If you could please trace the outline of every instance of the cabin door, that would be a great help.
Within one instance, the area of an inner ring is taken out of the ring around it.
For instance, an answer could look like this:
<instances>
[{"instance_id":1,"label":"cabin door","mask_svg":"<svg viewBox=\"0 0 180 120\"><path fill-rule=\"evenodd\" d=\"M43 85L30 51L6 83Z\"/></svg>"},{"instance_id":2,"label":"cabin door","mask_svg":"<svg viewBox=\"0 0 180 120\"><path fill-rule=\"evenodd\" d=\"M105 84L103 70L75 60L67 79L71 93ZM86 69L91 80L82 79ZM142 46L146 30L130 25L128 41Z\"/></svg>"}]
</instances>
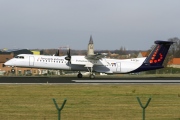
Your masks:
<instances>
[{"instance_id":1,"label":"cabin door","mask_svg":"<svg viewBox=\"0 0 180 120\"><path fill-rule=\"evenodd\" d=\"M34 66L34 56L29 56L29 66Z\"/></svg>"},{"instance_id":2,"label":"cabin door","mask_svg":"<svg viewBox=\"0 0 180 120\"><path fill-rule=\"evenodd\" d=\"M121 63L120 62L116 63L117 66L116 71L120 72L121 70Z\"/></svg>"}]
</instances>

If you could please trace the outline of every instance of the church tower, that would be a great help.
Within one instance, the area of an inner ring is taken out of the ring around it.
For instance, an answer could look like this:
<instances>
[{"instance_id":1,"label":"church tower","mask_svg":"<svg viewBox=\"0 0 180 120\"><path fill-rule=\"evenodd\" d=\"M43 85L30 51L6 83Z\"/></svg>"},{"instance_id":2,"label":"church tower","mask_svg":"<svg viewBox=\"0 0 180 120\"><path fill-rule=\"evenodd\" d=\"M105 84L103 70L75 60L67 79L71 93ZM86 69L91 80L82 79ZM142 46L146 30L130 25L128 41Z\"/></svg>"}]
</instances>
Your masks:
<instances>
[{"instance_id":1,"label":"church tower","mask_svg":"<svg viewBox=\"0 0 180 120\"><path fill-rule=\"evenodd\" d=\"M89 42L88 47L87 55L94 55L94 48L92 36L91 34Z\"/></svg>"}]
</instances>

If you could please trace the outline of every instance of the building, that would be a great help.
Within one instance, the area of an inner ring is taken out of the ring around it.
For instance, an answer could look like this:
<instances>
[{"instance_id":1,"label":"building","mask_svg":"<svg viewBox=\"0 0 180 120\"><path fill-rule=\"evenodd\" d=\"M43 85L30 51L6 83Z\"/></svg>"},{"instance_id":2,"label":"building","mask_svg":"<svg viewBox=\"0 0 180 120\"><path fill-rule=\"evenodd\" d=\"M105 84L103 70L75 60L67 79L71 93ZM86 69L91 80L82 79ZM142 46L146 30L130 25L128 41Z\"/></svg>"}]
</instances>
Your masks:
<instances>
[{"instance_id":1,"label":"building","mask_svg":"<svg viewBox=\"0 0 180 120\"><path fill-rule=\"evenodd\" d=\"M4 51L0 51L1 56L3 54L13 54L13 56L17 56L19 54L32 54L34 53L27 49L19 49L21 50L17 49L11 49Z\"/></svg>"},{"instance_id":2,"label":"building","mask_svg":"<svg viewBox=\"0 0 180 120\"><path fill-rule=\"evenodd\" d=\"M168 67L179 68L180 68L180 58L174 58L170 60L167 65Z\"/></svg>"},{"instance_id":3,"label":"building","mask_svg":"<svg viewBox=\"0 0 180 120\"><path fill-rule=\"evenodd\" d=\"M35 55L40 55L41 53L42 52L35 50L30 51Z\"/></svg>"},{"instance_id":4,"label":"building","mask_svg":"<svg viewBox=\"0 0 180 120\"><path fill-rule=\"evenodd\" d=\"M6 54L0 54L0 63L3 63L14 57L13 53L10 53Z\"/></svg>"},{"instance_id":5,"label":"building","mask_svg":"<svg viewBox=\"0 0 180 120\"><path fill-rule=\"evenodd\" d=\"M148 52L146 51L142 51L141 53L140 51L137 57L137 58L146 57L148 56Z\"/></svg>"},{"instance_id":6,"label":"building","mask_svg":"<svg viewBox=\"0 0 180 120\"><path fill-rule=\"evenodd\" d=\"M92 36L90 36L89 44L88 45L87 56L90 55L94 55L94 46Z\"/></svg>"},{"instance_id":7,"label":"building","mask_svg":"<svg viewBox=\"0 0 180 120\"><path fill-rule=\"evenodd\" d=\"M119 54L114 53L110 54L112 53L109 54L110 58L118 58L119 56Z\"/></svg>"}]
</instances>

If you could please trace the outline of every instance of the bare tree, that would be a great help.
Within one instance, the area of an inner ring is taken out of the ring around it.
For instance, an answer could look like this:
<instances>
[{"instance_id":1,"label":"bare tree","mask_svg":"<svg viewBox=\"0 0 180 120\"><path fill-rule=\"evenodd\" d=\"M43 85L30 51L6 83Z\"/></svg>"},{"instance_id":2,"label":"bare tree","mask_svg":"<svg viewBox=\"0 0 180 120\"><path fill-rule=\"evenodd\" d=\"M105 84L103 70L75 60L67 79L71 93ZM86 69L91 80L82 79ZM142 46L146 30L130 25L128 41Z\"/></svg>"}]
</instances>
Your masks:
<instances>
[{"instance_id":1,"label":"bare tree","mask_svg":"<svg viewBox=\"0 0 180 120\"><path fill-rule=\"evenodd\" d=\"M170 47L169 53L174 57L180 57L180 39L177 37L173 37L175 38L169 38L168 41L171 41L175 43Z\"/></svg>"}]
</instances>

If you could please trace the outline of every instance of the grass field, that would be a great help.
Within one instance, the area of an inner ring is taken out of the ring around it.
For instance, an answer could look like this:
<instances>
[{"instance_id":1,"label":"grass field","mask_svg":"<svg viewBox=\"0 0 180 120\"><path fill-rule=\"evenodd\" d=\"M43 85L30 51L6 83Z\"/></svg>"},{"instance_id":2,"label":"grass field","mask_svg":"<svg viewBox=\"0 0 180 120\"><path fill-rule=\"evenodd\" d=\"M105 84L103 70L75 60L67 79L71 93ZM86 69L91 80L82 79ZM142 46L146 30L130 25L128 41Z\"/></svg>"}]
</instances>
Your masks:
<instances>
[{"instance_id":1,"label":"grass field","mask_svg":"<svg viewBox=\"0 0 180 120\"><path fill-rule=\"evenodd\" d=\"M142 120L142 109L139 104L136 97L139 96L144 106L149 98L149 97L153 97L149 105L146 110L146 120L180 120L180 85L117 85L119 84L113 85L57 85L46 84L42 85L0 85L0 120L57 120L57 111L53 102L52 98L55 98L60 107L65 97L67 101L63 110L61 114L61 120Z\"/></svg>"}]
</instances>

